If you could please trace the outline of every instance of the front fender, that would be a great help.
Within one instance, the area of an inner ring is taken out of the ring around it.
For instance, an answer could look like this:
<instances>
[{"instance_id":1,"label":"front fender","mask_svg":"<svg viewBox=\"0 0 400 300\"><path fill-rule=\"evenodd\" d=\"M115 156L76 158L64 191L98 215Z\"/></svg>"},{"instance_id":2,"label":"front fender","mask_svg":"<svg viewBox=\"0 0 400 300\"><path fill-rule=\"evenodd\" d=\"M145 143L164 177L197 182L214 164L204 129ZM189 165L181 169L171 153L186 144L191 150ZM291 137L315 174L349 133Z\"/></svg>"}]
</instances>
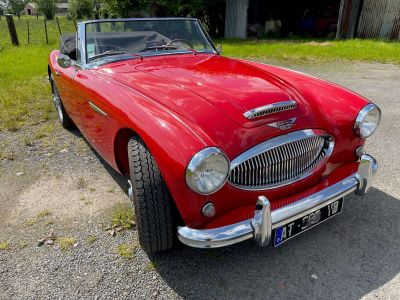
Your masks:
<instances>
[{"instance_id":1,"label":"front fender","mask_svg":"<svg viewBox=\"0 0 400 300\"><path fill-rule=\"evenodd\" d=\"M106 104L108 116L113 123L114 131L114 139L118 137L120 131L131 130L143 140L155 159L171 194L182 217L186 224L197 227L204 223L200 213L202 205L207 201L206 197L199 195L188 188L185 179L186 168L193 155L202 149L213 144L209 137L197 126L184 118L175 114L155 101L140 93L120 83L107 78L101 88L97 87L96 91L103 100L113 99ZM119 144L115 139L117 149L110 151L110 155L103 155L108 162L116 169L123 173L117 160L119 148L128 146L125 142ZM100 77L104 75L95 74Z\"/></svg>"}]
</instances>

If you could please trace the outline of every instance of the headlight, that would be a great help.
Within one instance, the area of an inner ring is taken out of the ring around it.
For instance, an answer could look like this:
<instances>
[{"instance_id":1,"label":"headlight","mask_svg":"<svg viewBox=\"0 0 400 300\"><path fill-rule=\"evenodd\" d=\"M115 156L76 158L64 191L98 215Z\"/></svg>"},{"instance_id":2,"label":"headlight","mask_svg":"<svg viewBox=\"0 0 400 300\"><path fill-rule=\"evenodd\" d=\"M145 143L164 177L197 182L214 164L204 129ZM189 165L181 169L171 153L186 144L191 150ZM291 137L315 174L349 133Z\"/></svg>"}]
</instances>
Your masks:
<instances>
[{"instance_id":1,"label":"headlight","mask_svg":"<svg viewBox=\"0 0 400 300\"><path fill-rule=\"evenodd\" d=\"M373 134L377 128L380 122L381 116L381 112L378 106L374 104L368 104L360 111L355 121L354 130L357 135L363 138L367 138Z\"/></svg>"},{"instance_id":2,"label":"headlight","mask_svg":"<svg viewBox=\"0 0 400 300\"><path fill-rule=\"evenodd\" d=\"M230 171L230 164L229 160L223 152L217 148L213 147L206 148L194 155L189 164L186 171L186 182L191 189L196 192L203 195L209 195L219 190L226 182Z\"/></svg>"}]
</instances>

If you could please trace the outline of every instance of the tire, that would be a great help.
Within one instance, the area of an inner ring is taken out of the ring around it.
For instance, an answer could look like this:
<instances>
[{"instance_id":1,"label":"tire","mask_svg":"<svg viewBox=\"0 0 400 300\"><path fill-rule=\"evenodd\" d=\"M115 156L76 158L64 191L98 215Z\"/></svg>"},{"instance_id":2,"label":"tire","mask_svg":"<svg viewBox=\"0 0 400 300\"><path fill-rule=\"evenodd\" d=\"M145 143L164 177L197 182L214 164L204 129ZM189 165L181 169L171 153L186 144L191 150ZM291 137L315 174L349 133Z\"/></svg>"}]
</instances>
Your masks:
<instances>
[{"instance_id":1,"label":"tire","mask_svg":"<svg viewBox=\"0 0 400 300\"><path fill-rule=\"evenodd\" d=\"M163 251L173 248L175 240L176 220L173 201L156 163L154 159L142 140L136 137L131 139L128 144L129 166L132 192L131 196L135 209L137 228L140 244L143 249L148 253Z\"/></svg>"},{"instance_id":2,"label":"tire","mask_svg":"<svg viewBox=\"0 0 400 300\"><path fill-rule=\"evenodd\" d=\"M62 126L66 129L70 129L74 127L73 121L70 118L64 107L57 87L52 75L51 75L49 80L51 85L53 100L56 110L58 118Z\"/></svg>"}]
</instances>

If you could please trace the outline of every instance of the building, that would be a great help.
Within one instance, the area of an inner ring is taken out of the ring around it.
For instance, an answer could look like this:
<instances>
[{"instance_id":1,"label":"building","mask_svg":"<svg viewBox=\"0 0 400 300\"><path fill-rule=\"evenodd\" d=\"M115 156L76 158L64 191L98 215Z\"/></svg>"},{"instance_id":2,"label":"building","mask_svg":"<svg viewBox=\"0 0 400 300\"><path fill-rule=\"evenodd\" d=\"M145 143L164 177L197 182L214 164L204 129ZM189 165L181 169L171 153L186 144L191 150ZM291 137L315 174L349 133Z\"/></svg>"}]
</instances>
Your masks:
<instances>
[{"instance_id":1,"label":"building","mask_svg":"<svg viewBox=\"0 0 400 300\"><path fill-rule=\"evenodd\" d=\"M35 15L40 14L38 11L38 7L37 3L27 3L24 8L24 14L27 15ZM56 12L57 14L66 15L68 12L69 5L68 1L63 1L65 2L60 2L56 3Z\"/></svg>"},{"instance_id":2,"label":"building","mask_svg":"<svg viewBox=\"0 0 400 300\"><path fill-rule=\"evenodd\" d=\"M285 0L226 0L225 27L225 38L244 38L254 36L258 37L299 35L312 36L327 36L341 38L377 38L400 39L400 0L303 0L299 1Z\"/></svg>"},{"instance_id":3,"label":"building","mask_svg":"<svg viewBox=\"0 0 400 300\"><path fill-rule=\"evenodd\" d=\"M37 4L35 3L27 3L24 8L24 14L27 15L37 15L38 13L37 8Z\"/></svg>"}]
</instances>

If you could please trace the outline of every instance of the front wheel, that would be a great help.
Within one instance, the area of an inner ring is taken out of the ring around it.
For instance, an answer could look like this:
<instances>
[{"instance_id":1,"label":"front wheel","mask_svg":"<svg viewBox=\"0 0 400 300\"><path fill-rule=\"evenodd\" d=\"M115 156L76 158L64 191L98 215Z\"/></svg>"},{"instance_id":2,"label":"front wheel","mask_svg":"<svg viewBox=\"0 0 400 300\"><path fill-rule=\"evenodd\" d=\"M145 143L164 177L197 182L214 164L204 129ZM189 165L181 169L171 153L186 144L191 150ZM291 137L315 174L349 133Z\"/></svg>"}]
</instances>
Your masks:
<instances>
[{"instance_id":1,"label":"front wheel","mask_svg":"<svg viewBox=\"0 0 400 300\"><path fill-rule=\"evenodd\" d=\"M56 110L58 118L61 124L64 128L69 129L73 127L73 123L65 109L62 103L61 97L58 90L57 86L54 80L52 74L50 77L50 81L52 92L53 100Z\"/></svg>"},{"instance_id":2,"label":"front wheel","mask_svg":"<svg viewBox=\"0 0 400 300\"><path fill-rule=\"evenodd\" d=\"M170 249L174 246L176 224L174 214L174 208L171 196L153 157L140 138L131 138L128 144L129 165L132 191L131 198L134 204L139 241L143 249L148 253L161 251Z\"/></svg>"}]
</instances>

